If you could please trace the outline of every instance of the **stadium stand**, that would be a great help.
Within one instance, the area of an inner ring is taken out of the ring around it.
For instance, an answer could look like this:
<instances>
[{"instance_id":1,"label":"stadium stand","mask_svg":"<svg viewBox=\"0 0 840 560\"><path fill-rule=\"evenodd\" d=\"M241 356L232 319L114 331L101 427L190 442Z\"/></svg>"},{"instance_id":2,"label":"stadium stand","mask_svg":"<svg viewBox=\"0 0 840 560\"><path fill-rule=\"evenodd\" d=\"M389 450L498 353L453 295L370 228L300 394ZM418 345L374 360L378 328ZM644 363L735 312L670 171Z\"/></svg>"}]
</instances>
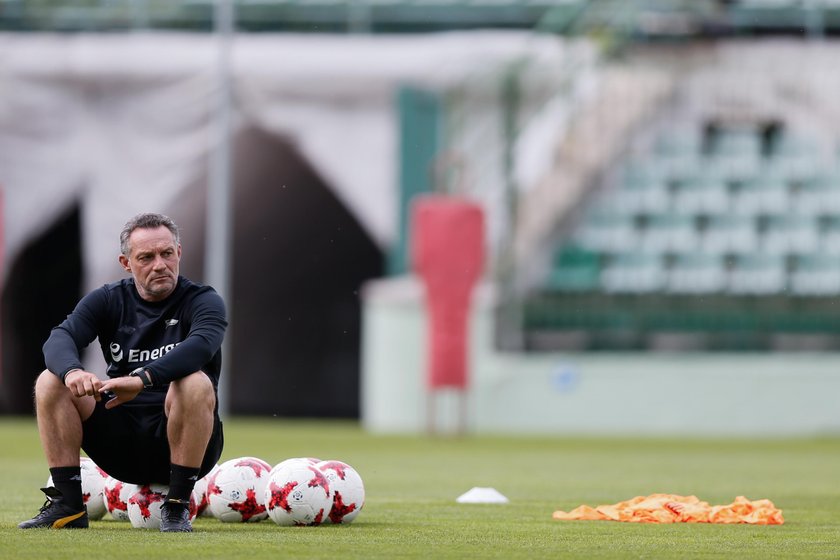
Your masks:
<instances>
[{"instance_id":1,"label":"stadium stand","mask_svg":"<svg viewBox=\"0 0 840 560\"><path fill-rule=\"evenodd\" d=\"M666 334L695 336L704 350L748 350L780 348L796 349L796 336L832 335L825 311L840 293L840 189L835 160L820 157L833 148L820 145L819 135L809 136L778 122L696 122L692 128L688 120L677 120L656 131L648 147L623 160L618 173L603 179L597 195L581 207L581 217L566 238L561 239L546 283L525 303L525 332L538 333L539 349L546 349L544 341L574 341L572 348L615 350L650 348ZM583 333L587 336L559 336L563 333ZM830 347L840 347L833 337Z\"/></svg>"},{"instance_id":2,"label":"stadium stand","mask_svg":"<svg viewBox=\"0 0 840 560\"><path fill-rule=\"evenodd\" d=\"M309 0L243 0L236 3L237 28L244 31L261 32L269 31L330 33L359 32L420 32L483 28L532 29L551 11L551 26L563 28L584 8L586 0L499 0L485 1L457 0ZM24 2L20 0L0 0L0 29L28 30L92 31L148 28L204 30L212 30L215 2L211 0L177 0L169 2L155 2L144 0L117 2L95 0L70 2Z\"/></svg>"},{"instance_id":3,"label":"stadium stand","mask_svg":"<svg viewBox=\"0 0 840 560\"><path fill-rule=\"evenodd\" d=\"M727 271L723 254L697 253L684 253L676 256L669 271L667 286L668 292L676 294L710 294L720 292L725 288L727 280Z\"/></svg>"},{"instance_id":4,"label":"stadium stand","mask_svg":"<svg viewBox=\"0 0 840 560\"><path fill-rule=\"evenodd\" d=\"M790 287L792 295L803 296L829 296L837 294L837 287L840 283L840 263L836 258L820 253L812 254L798 255L795 260L795 264L790 276Z\"/></svg>"},{"instance_id":5,"label":"stadium stand","mask_svg":"<svg viewBox=\"0 0 840 560\"><path fill-rule=\"evenodd\" d=\"M840 28L840 3L828 0L809 2L797 0L587 0L240 0L235 2L237 30L258 32L371 33L410 33L464 29L535 29L568 35L586 34L594 30L609 38L609 49L637 39L685 37L700 34L764 34L782 32L806 33L815 37ZM31 31L110 31L132 29L177 29L203 31L212 29L215 3L210 0L175 0L164 2L148 0L115 1L111 0L77 0L70 2L55 0L0 0L0 30Z\"/></svg>"}]
</instances>

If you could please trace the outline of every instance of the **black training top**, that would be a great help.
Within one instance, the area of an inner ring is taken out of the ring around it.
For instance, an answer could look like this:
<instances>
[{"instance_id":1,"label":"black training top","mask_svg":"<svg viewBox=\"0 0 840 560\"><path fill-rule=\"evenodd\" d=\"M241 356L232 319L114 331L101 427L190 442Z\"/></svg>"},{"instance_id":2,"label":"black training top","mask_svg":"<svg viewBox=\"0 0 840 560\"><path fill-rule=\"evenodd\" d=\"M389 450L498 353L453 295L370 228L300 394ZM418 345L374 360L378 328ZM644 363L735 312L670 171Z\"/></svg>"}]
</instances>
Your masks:
<instances>
[{"instance_id":1,"label":"black training top","mask_svg":"<svg viewBox=\"0 0 840 560\"><path fill-rule=\"evenodd\" d=\"M141 392L138 396L149 395L139 400L147 402L162 399L170 382L200 370L206 373L217 388L221 364L221 345L227 324L224 304L221 298L211 287L197 284L179 275L177 286L170 296L159 302L148 302L141 298L132 278L105 285L85 296L66 320L53 329L43 348L47 368L62 380L70 370L81 368L80 352L98 337L109 377L123 377L142 365L148 369L154 386Z\"/></svg>"}]
</instances>

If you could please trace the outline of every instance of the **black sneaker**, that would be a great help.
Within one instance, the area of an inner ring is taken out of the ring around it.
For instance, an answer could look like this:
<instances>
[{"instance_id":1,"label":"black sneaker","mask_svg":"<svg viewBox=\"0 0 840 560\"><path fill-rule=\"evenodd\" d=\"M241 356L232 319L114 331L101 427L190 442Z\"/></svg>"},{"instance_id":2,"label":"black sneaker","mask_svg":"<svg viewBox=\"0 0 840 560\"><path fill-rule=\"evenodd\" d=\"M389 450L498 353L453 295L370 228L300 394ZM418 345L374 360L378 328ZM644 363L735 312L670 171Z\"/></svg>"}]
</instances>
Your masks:
<instances>
[{"instance_id":1,"label":"black sneaker","mask_svg":"<svg viewBox=\"0 0 840 560\"><path fill-rule=\"evenodd\" d=\"M161 506L161 519L160 532L192 532L192 527L190 519L189 505L179 500L167 500Z\"/></svg>"},{"instance_id":2,"label":"black sneaker","mask_svg":"<svg viewBox=\"0 0 840 560\"><path fill-rule=\"evenodd\" d=\"M22 522L17 526L21 529L38 528L51 528L55 529L68 528L88 528L89 524L87 512L84 507L80 510L75 509L64 503L64 498L60 491L53 487L41 488L48 498L37 515L29 520Z\"/></svg>"}]
</instances>

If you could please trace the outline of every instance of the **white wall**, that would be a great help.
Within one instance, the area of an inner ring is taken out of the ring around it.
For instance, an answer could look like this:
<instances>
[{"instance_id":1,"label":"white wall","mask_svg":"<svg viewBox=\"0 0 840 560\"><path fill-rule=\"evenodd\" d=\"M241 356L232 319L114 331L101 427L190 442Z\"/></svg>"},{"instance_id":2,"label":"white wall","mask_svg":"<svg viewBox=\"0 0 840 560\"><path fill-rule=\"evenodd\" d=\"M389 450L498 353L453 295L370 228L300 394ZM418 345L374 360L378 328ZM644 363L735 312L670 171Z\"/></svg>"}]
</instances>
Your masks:
<instances>
[{"instance_id":1,"label":"white wall","mask_svg":"<svg viewBox=\"0 0 840 560\"><path fill-rule=\"evenodd\" d=\"M670 354L648 353L500 353L493 348L492 290L484 285L474 297L470 353L472 383L467 395L467 424L471 433L783 436L840 433L840 357L836 354L773 353L715 354L691 353ZM363 309L362 420L365 429L381 433L412 433L426 431L425 350L425 314L422 306L423 290L417 279L406 277L371 283L365 288ZM454 425L455 405L451 394L438 399L439 425L445 429Z\"/></svg>"}]
</instances>

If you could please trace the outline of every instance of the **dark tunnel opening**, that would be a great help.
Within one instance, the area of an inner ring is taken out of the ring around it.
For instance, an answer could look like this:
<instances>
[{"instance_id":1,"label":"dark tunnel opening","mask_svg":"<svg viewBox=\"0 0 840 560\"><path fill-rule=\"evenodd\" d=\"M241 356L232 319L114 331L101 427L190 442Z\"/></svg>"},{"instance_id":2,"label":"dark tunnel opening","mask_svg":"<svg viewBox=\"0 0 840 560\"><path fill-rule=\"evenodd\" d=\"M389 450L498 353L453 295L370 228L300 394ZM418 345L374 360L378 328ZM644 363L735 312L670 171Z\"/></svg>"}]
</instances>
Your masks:
<instances>
[{"instance_id":1,"label":"dark tunnel opening","mask_svg":"<svg viewBox=\"0 0 840 560\"><path fill-rule=\"evenodd\" d=\"M81 212L79 206L74 206L25 247L10 265L1 300L2 332L0 336L2 347L2 390L0 394L0 407L5 413L23 414L32 412L32 390L35 378L45 367L41 349L52 328L61 322L74 308L81 294L83 269L81 243Z\"/></svg>"},{"instance_id":2,"label":"dark tunnel opening","mask_svg":"<svg viewBox=\"0 0 840 560\"><path fill-rule=\"evenodd\" d=\"M235 153L236 204L234 213L237 226L233 246L234 314L232 318L231 409L234 413L311 417L359 417L361 303L359 289L365 280L382 275L385 257L361 225L290 142L254 128L237 138Z\"/></svg>"},{"instance_id":3,"label":"dark tunnel opening","mask_svg":"<svg viewBox=\"0 0 840 560\"><path fill-rule=\"evenodd\" d=\"M228 408L234 414L310 417L356 418L359 414L361 323L360 287L366 280L382 276L384 269L384 253L320 175L289 140L257 128L247 128L237 133L234 143L233 214L231 324L227 335L230 352L225 358L229 391ZM181 264L181 273L200 282L203 278L206 190L206 178L201 178L174 202L171 214L183 229L184 249Z\"/></svg>"}]
</instances>

